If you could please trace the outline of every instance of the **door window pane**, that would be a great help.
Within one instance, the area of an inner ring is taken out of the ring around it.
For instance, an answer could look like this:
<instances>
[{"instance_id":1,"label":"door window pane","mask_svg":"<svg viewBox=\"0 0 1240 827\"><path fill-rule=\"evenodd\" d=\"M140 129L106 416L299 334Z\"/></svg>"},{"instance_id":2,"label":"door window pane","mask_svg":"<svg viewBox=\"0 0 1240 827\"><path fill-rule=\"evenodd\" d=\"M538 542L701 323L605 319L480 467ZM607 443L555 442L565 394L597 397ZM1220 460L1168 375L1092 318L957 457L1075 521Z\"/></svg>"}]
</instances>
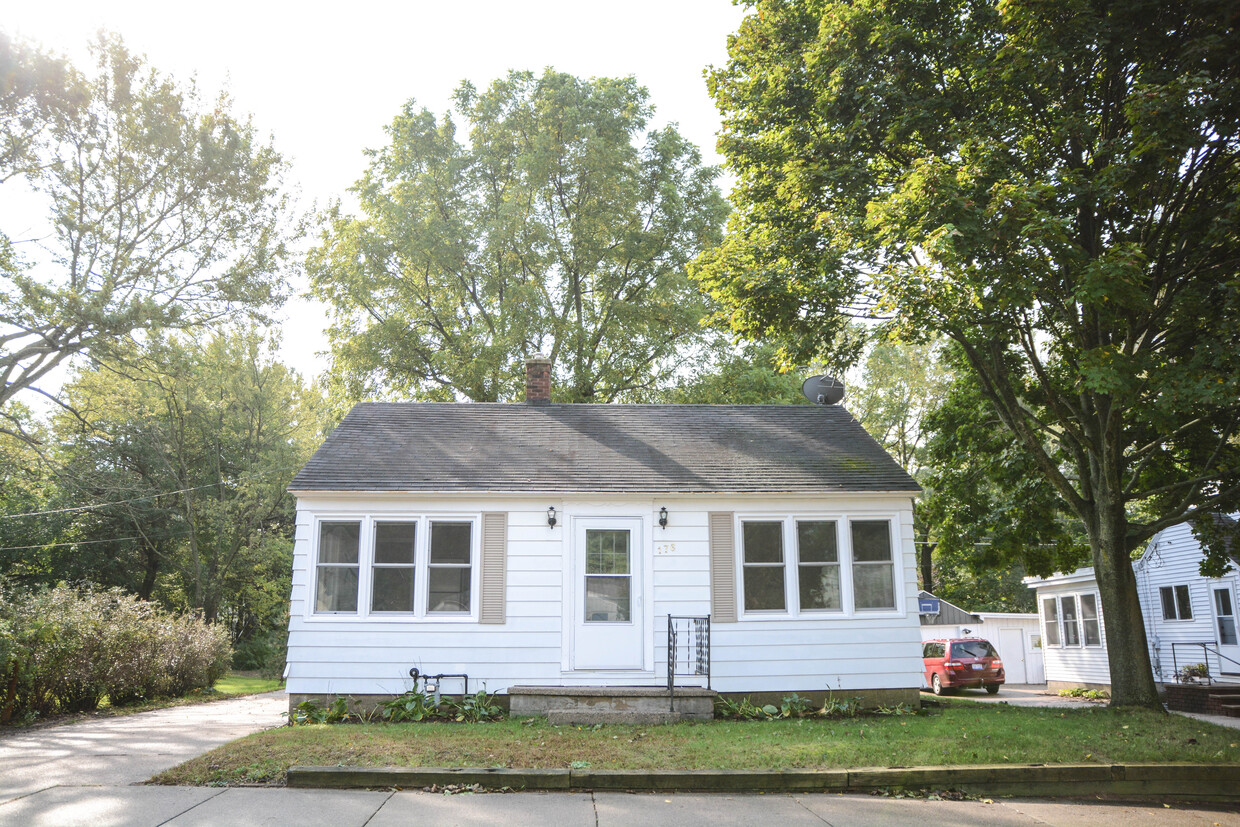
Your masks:
<instances>
[{"instance_id":1,"label":"door window pane","mask_svg":"<svg viewBox=\"0 0 1240 827\"><path fill-rule=\"evenodd\" d=\"M853 557L853 580L854 604L857 609L895 609L894 576L889 522L885 520L859 520L850 522Z\"/></svg>"},{"instance_id":2,"label":"door window pane","mask_svg":"<svg viewBox=\"0 0 1240 827\"><path fill-rule=\"evenodd\" d=\"M588 574L626 574L630 572L629 546L630 532L626 530L601 530L587 529L586 534L586 570Z\"/></svg>"},{"instance_id":3,"label":"door window pane","mask_svg":"<svg viewBox=\"0 0 1240 827\"><path fill-rule=\"evenodd\" d=\"M585 619L588 622L627 622L631 620L630 576L586 576Z\"/></svg>"},{"instance_id":4,"label":"door window pane","mask_svg":"<svg viewBox=\"0 0 1240 827\"><path fill-rule=\"evenodd\" d=\"M787 607L784 581L783 522L744 522L742 526L743 552L743 576L744 608L748 611L783 611Z\"/></svg>"},{"instance_id":5,"label":"door window pane","mask_svg":"<svg viewBox=\"0 0 1240 827\"><path fill-rule=\"evenodd\" d=\"M1216 614L1219 632L1219 641L1221 645L1233 646L1238 644L1236 624L1232 604L1230 589L1223 588L1214 590Z\"/></svg>"},{"instance_id":6,"label":"door window pane","mask_svg":"<svg viewBox=\"0 0 1240 827\"><path fill-rule=\"evenodd\" d=\"M320 522L320 528L315 596L315 610L321 612L356 612L358 607L360 521L346 522Z\"/></svg>"},{"instance_id":7,"label":"door window pane","mask_svg":"<svg viewBox=\"0 0 1240 827\"><path fill-rule=\"evenodd\" d=\"M427 613L443 612L448 613L469 612L471 608L471 588L472 522L439 522L431 522L428 568L428 594Z\"/></svg>"}]
</instances>

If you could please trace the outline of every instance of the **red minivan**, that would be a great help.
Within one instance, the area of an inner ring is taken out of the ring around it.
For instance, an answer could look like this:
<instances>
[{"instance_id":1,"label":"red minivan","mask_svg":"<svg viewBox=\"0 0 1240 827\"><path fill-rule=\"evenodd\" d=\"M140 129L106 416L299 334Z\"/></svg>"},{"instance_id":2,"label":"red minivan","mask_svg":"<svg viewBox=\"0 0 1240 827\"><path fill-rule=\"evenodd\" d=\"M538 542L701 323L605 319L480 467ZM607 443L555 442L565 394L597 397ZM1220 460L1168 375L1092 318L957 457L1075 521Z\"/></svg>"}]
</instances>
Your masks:
<instances>
[{"instance_id":1,"label":"red minivan","mask_svg":"<svg viewBox=\"0 0 1240 827\"><path fill-rule=\"evenodd\" d=\"M979 688L984 687L989 694L996 694L1005 680L1003 665L999 655L988 640L977 638L925 641L923 647L923 660L927 687L939 696L947 690L962 687Z\"/></svg>"}]
</instances>

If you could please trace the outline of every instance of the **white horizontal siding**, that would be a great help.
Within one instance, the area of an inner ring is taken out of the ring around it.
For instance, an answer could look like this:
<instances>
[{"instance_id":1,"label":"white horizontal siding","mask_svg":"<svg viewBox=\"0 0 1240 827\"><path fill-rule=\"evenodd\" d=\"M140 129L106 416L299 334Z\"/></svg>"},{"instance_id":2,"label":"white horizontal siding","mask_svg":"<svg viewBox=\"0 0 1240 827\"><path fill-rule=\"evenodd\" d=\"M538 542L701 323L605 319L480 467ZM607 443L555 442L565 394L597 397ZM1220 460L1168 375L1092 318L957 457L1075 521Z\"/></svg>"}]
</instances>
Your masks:
<instances>
[{"instance_id":1,"label":"white horizontal siding","mask_svg":"<svg viewBox=\"0 0 1240 827\"><path fill-rule=\"evenodd\" d=\"M372 503L354 496L304 498L297 514L289 656L289 692L372 694L404 691L410 685L407 670L414 665L426 672L465 672L495 692L515 684L594 685L611 680L628 685L663 685L666 680L666 615L702 616L710 613L710 565L706 515L711 511L839 514L845 517L896 514L899 575L905 597L898 613L853 616L821 615L715 624L712 639L712 685L723 691L810 691L916 687L922 682L910 500L906 497L760 498L661 498L575 503L552 497L505 501L444 498L428 503L389 495ZM498 511L508 513L507 618L502 625L410 619L321 618L308 614L312 575L310 568L314 508L323 513L411 514ZM585 673L565 671L565 573L569 555L568 527L570 514L622 514L642 517L650 528L647 634L652 642L653 658L645 672ZM554 504L559 522L554 529L547 527L546 508ZM657 526L658 508L666 506L670 515L667 529ZM448 683L444 691L460 691Z\"/></svg>"}]
</instances>

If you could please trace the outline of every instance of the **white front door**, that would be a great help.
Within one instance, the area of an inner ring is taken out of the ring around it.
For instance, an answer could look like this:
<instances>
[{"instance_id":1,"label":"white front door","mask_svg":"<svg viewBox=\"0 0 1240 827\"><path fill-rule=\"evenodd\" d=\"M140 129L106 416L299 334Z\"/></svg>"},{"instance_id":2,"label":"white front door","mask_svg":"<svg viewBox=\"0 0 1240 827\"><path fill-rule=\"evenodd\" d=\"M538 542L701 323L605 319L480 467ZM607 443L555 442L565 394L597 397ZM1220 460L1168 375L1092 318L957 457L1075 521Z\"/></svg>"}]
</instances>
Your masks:
<instances>
[{"instance_id":1,"label":"white front door","mask_svg":"<svg viewBox=\"0 0 1240 827\"><path fill-rule=\"evenodd\" d=\"M578 670L644 670L645 639L642 619L644 615L643 528L641 518L575 518L573 529L573 602L573 669Z\"/></svg>"},{"instance_id":2,"label":"white front door","mask_svg":"<svg viewBox=\"0 0 1240 827\"><path fill-rule=\"evenodd\" d=\"M1236 605L1232 588L1228 586L1215 586L1212 590L1212 599L1215 616L1216 632L1219 652L1221 656L1219 668L1222 673L1240 674L1240 641L1238 635L1236 612Z\"/></svg>"},{"instance_id":3,"label":"white front door","mask_svg":"<svg viewBox=\"0 0 1240 827\"><path fill-rule=\"evenodd\" d=\"M1024 684L1028 682L1025 665L1025 652L1023 632L1020 628L999 629L997 646L999 654L1003 662L1005 673L1005 682L1013 684Z\"/></svg>"}]
</instances>

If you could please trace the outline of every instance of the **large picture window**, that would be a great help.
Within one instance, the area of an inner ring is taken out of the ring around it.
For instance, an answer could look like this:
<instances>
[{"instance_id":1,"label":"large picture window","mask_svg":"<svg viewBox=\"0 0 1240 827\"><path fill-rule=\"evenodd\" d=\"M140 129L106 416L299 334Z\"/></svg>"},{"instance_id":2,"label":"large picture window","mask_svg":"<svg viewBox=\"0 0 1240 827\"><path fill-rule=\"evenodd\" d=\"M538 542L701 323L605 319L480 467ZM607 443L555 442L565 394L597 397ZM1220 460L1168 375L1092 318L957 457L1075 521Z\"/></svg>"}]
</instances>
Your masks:
<instances>
[{"instance_id":1,"label":"large picture window","mask_svg":"<svg viewBox=\"0 0 1240 827\"><path fill-rule=\"evenodd\" d=\"M355 519L326 519L318 522L314 611L321 614L428 617L471 614L475 586L475 519L430 519L423 517L379 518L362 517Z\"/></svg>"},{"instance_id":2,"label":"large picture window","mask_svg":"<svg viewBox=\"0 0 1240 827\"><path fill-rule=\"evenodd\" d=\"M832 612L895 611L898 606L895 556L889 519L845 520L790 517L741 519L739 560L743 611L758 616L768 614L788 616ZM840 533L847 530L847 543Z\"/></svg>"}]
</instances>

